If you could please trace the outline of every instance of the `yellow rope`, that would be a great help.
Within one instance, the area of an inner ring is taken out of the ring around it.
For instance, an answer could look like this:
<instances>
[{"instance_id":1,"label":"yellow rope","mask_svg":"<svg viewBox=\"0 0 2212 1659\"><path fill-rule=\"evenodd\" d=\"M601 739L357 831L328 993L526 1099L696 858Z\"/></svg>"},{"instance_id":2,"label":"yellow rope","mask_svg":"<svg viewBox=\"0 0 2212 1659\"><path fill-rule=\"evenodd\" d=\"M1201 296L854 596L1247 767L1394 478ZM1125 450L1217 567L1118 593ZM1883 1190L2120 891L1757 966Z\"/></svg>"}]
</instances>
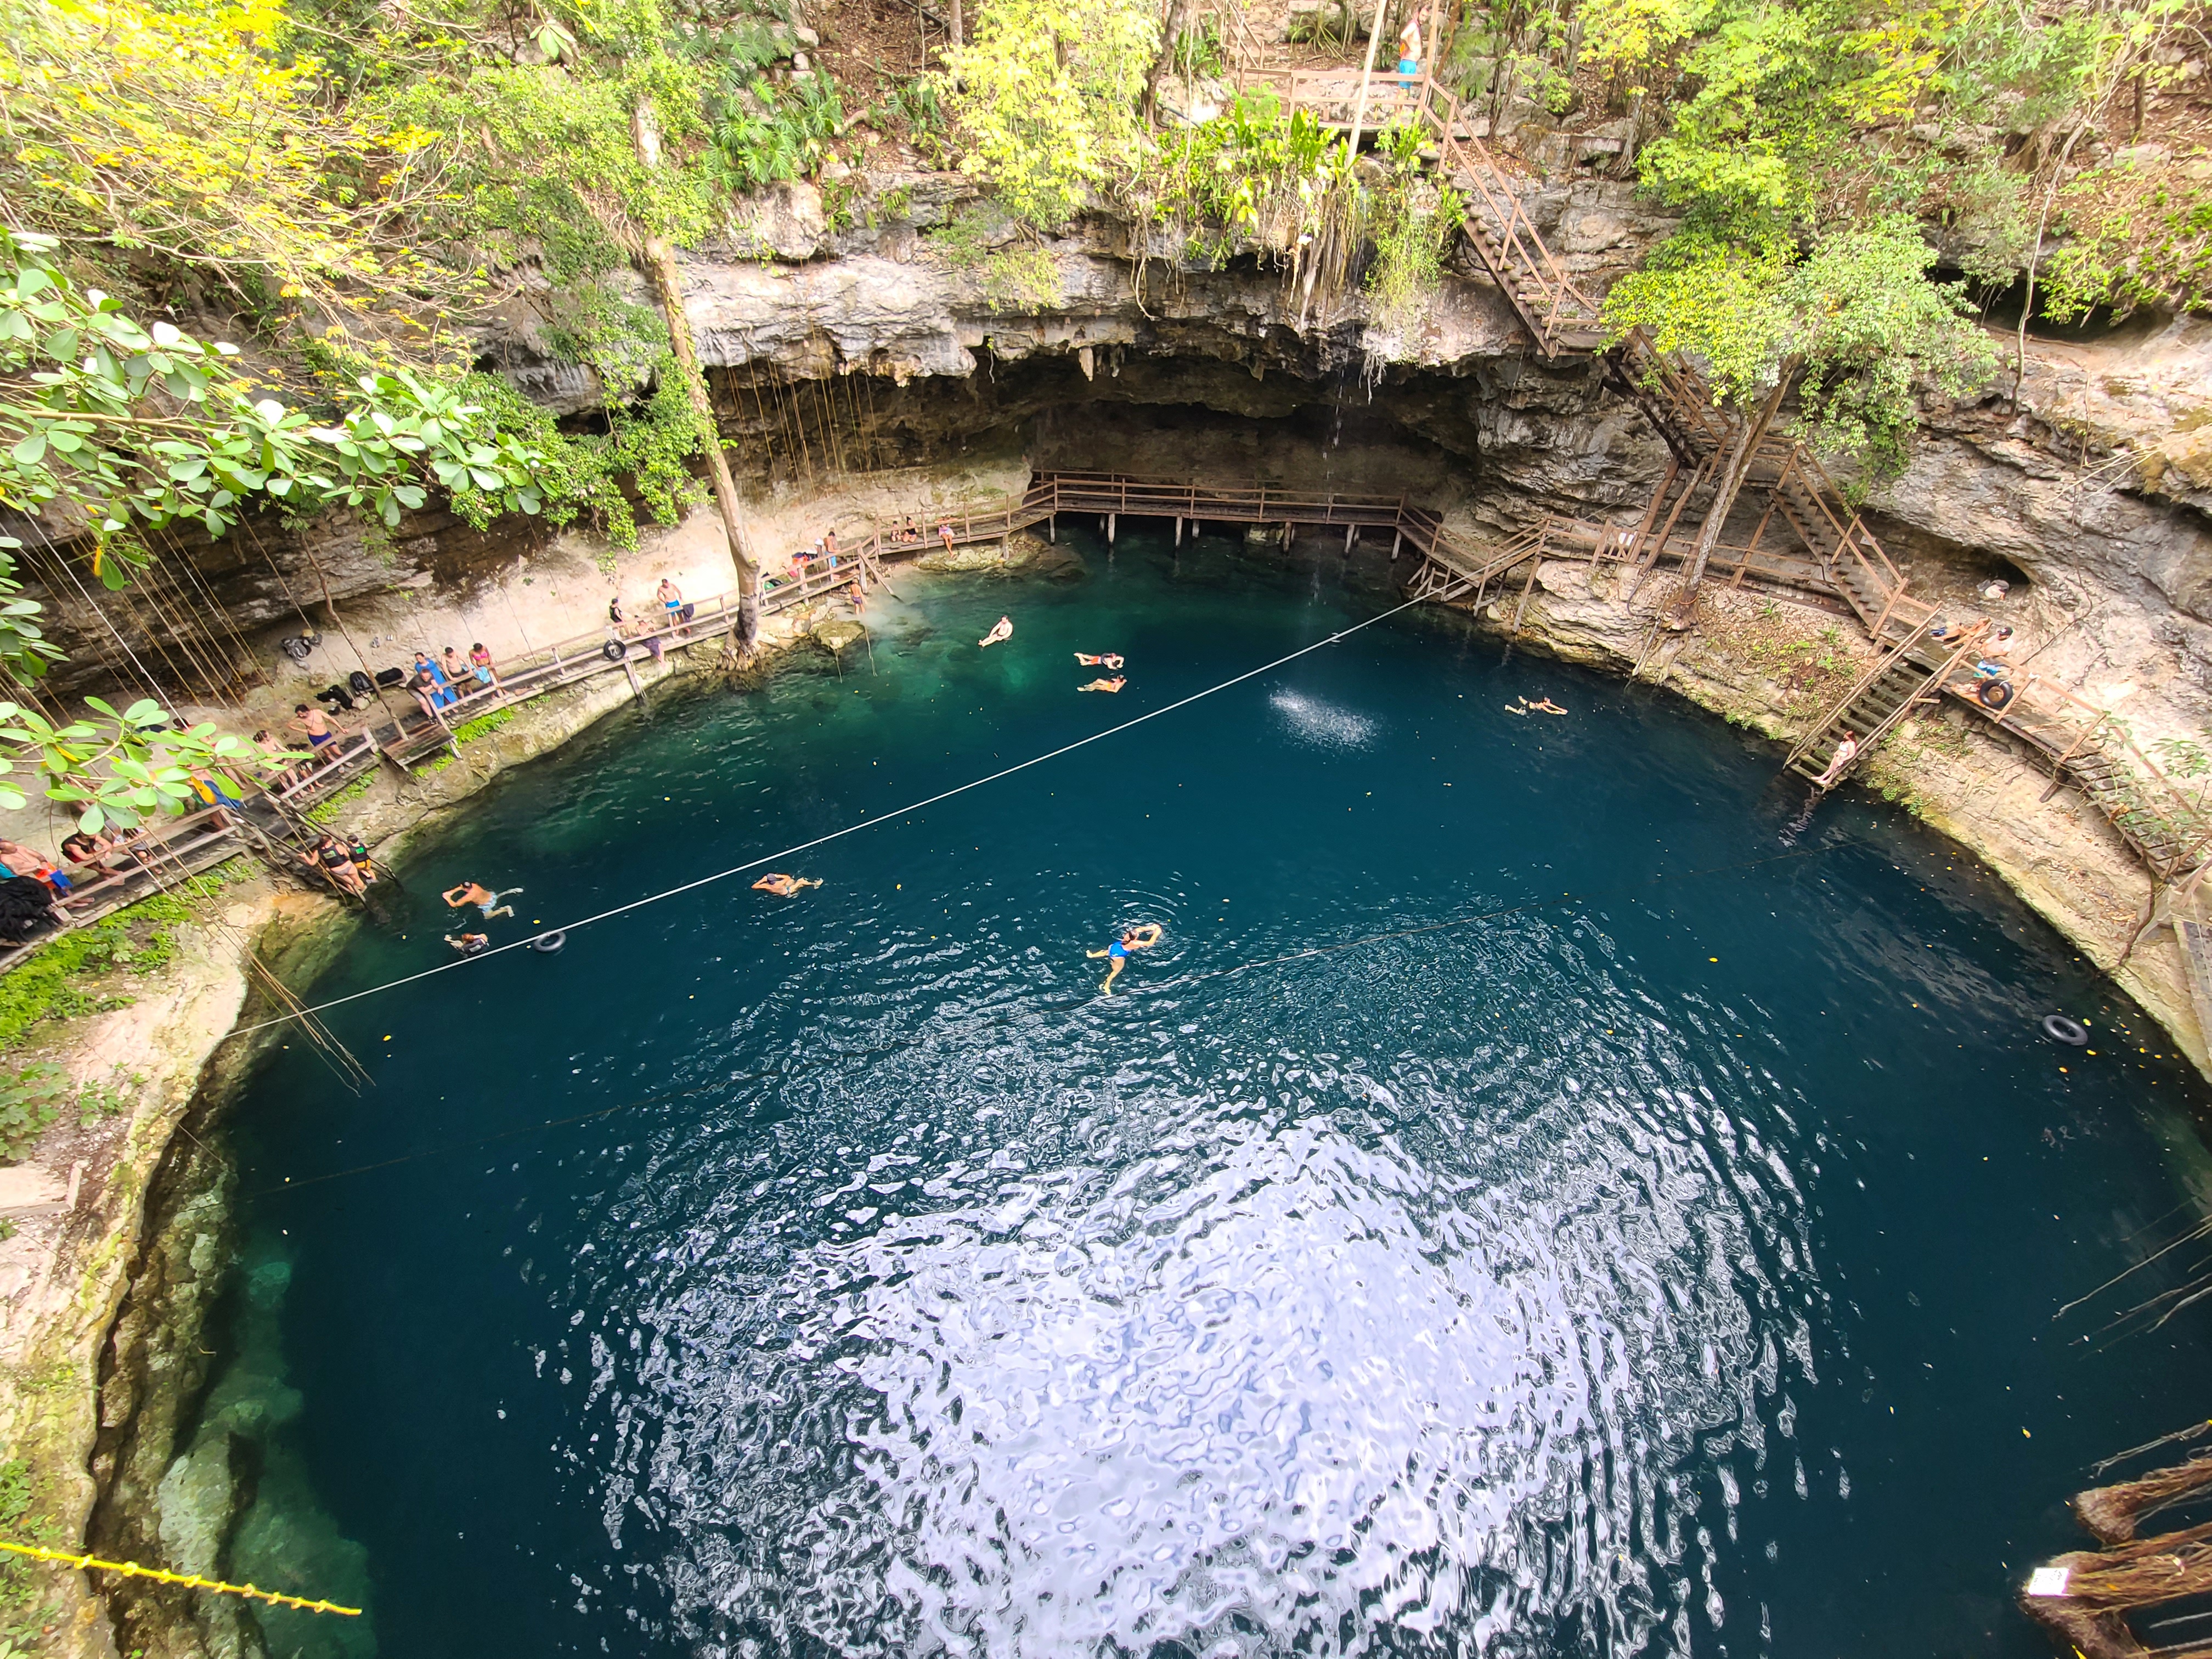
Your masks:
<instances>
[{"instance_id":1,"label":"yellow rope","mask_svg":"<svg viewBox=\"0 0 2212 1659\"><path fill-rule=\"evenodd\" d=\"M127 1562L117 1562L0 1540L0 1550L82 1570L98 1569L124 1575L244 1596L305 1611L359 1617L362 1610L264 1589L248 1584L241 1586Z\"/></svg>"}]
</instances>

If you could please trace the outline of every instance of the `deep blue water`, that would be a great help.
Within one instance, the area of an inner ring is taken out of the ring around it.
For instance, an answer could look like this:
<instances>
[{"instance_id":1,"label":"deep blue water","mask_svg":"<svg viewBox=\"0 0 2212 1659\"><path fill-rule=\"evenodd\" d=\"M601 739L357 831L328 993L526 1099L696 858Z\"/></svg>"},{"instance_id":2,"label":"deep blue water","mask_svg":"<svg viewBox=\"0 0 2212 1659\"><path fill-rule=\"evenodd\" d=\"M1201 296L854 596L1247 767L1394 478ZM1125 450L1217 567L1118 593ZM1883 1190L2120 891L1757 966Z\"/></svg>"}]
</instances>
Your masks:
<instances>
[{"instance_id":1,"label":"deep blue water","mask_svg":"<svg viewBox=\"0 0 2212 1659\"><path fill-rule=\"evenodd\" d=\"M556 958L514 951L329 1013L375 1079L356 1098L296 1042L253 1081L235 1117L255 1279L231 1343L284 1403L241 1566L308 1593L367 1597L363 1626L279 1616L277 1650L457 1659L540 1654L2045 1653L2009 1595L2029 1561L2075 1542L2060 1506L2092 1459L2203 1417L2204 1318L2113 1344L2083 1340L2132 1296L2053 1315L2174 1230L2201 1179L2200 1087L2143 1020L1990 878L1881 803L1839 796L1793 842L1777 752L1673 700L1531 658L1416 612L1079 753L792 860L823 887L784 901L730 881L578 933ZM315 990L331 998L439 962L435 890L467 877L526 890L504 941L804 840L1172 701L1395 603L1368 574L1128 536L1077 581L915 578L847 664L621 717L504 781L401 872L422 906L405 933L365 932ZM1166 930L1105 1000L1085 951L1138 920ZM1076 648L1127 653L1120 697L1077 696ZM2093 1020L2094 1056L2050 1044L2034 1027L2053 1008ZM1315 945L1403 932L1350 950L1227 974ZM1567 718L1513 716L1502 705L1549 693ZM1014 640L974 644L1003 610Z\"/></svg>"}]
</instances>

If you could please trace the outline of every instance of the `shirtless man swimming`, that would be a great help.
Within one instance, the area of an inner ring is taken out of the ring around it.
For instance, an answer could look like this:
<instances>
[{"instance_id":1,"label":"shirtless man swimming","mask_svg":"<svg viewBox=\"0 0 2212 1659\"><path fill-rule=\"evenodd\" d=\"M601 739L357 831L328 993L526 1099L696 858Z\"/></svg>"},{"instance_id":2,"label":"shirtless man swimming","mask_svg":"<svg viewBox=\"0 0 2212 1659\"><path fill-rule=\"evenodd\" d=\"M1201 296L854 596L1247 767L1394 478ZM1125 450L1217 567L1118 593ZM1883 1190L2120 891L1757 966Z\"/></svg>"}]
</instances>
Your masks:
<instances>
[{"instance_id":1,"label":"shirtless man swimming","mask_svg":"<svg viewBox=\"0 0 2212 1659\"><path fill-rule=\"evenodd\" d=\"M784 896L792 896L809 887L820 887L823 884L820 879L794 878L789 874L770 873L763 877L751 884L754 889Z\"/></svg>"},{"instance_id":2,"label":"shirtless man swimming","mask_svg":"<svg viewBox=\"0 0 2212 1659\"><path fill-rule=\"evenodd\" d=\"M987 647L994 643L1001 642L1010 638L1012 629L1012 625L1009 617L1003 615L985 636L979 641L979 646Z\"/></svg>"},{"instance_id":3,"label":"shirtless man swimming","mask_svg":"<svg viewBox=\"0 0 2212 1659\"><path fill-rule=\"evenodd\" d=\"M1124 658L1115 653L1088 654L1079 652L1073 654L1079 664L1084 665L1102 666L1110 671L1118 671L1124 665Z\"/></svg>"},{"instance_id":4,"label":"shirtless man swimming","mask_svg":"<svg viewBox=\"0 0 2212 1659\"><path fill-rule=\"evenodd\" d=\"M1096 692L1117 693L1126 684L1126 677L1117 675L1110 678L1101 678L1077 688L1080 692Z\"/></svg>"},{"instance_id":5,"label":"shirtless man swimming","mask_svg":"<svg viewBox=\"0 0 2212 1659\"><path fill-rule=\"evenodd\" d=\"M1158 924L1145 924L1122 932L1119 939L1104 950L1086 951L1088 959L1108 958L1111 963L1102 988L1102 994L1110 995L1113 983L1124 967L1132 951L1152 947L1159 942L1163 930Z\"/></svg>"},{"instance_id":6,"label":"shirtless man swimming","mask_svg":"<svg viewBox=\"0 0 2212 1659\"><path fill-rule=\"evenodd\" d=\"M520 887L495 892L471 880L446 890L441 896L450 908L461 908L471 904L477 905L486 921L502 915L513 916L512 904L502 904L501 901L509 896L525 890Z\"/></svg>"}]
</instances>

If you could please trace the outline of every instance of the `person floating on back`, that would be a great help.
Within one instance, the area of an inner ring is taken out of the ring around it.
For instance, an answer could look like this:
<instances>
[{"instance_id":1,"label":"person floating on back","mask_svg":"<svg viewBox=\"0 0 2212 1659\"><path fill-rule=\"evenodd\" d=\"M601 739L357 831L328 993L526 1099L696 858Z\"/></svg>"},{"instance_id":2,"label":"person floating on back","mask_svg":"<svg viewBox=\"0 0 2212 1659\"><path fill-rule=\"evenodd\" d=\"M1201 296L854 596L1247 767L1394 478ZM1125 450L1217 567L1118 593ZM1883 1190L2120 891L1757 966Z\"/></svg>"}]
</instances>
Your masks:
<instances>
[{"instance_id":1,"label":"person floating on back","mask_svg":"<svg viewBox=\"0 0 2212 1659\"><path fill-rule=\"evenodd\" d=\"M751 884L755 890L766 891L781 896L792 896L809 887L819 887L823 884L820 879L796 878L785 873L770 873L762 877Z\"/></svg>"},{"instance_id":2,"label":"person floating on back","mask_svg":"<svg viewBox=\"0 0 2212 1659\"><path fill-rule=\"evenodd\" d=\"M481 933L465 933L457 936L450 934L444 936L447 943L464 957L476 955L489 948L490 941L488 935Z\"/></svg>"},{"instance_id":3,"label":"person floating on back","mask_svg":"<svg viewBox=\"0 0 2212 1659\"><path fill-rule=\"evenodd\" d=\"M1569 712L1547 697L1525 705L1527 711L1557 715L1565 715Z\"/></svg>"},{"instance_id":4,"label":"person floating on back","mask_svg":"<svg viewBox=\"0 0 2212 1659\"><path fill-rule=\"evenodd\" d=\"M1126 684L1126 677L1117 675L1109 678L1097 678L1078 688L1079 692L1092 692L1117 693Z\"/></svg>"},{"instance_id":5,"label":"person floating on back","mask_svg":"<svg viewBox=\"0 0 2212 1659\"><path fill-rule=\"evenodd\" d=\"M1124 931L1118 939L1104 950L1086 951L1087 959L1109 958L1110 964L1101 994L1110 995L1113 983L1126 964L1127 959L1132 951L1152 947L1159 942L1163 930L1158 924L1145 924Z\"/></svg>"},{"instance_id":6,"label":"person floating on back","mask_svg":"<svg viewBox=\"0 0 2212 1659\"><path fill-rule=\"evenodd\" d=\"M1124 659L1118 653L1090 654L1079 652L1074 653L1076 660L1082 665L1102 666L1110 671L1119 671L1124 665Z\"/></svg>"},{"instance_id":7,"label":"person floating on back","mask_svg":"<svg viewBox=\"0 0 2212 1659\"><path fill-rule=\"evenodd\" d=\"M985 636L979 641L979 647L987 647L994 643L1001 642L1010 638L1012 629L1012 625L1009 617L1003 615Z\"/></svg>"},{"instance_id":8,"label":"person floating on back","mask_svg":"<svg viewBox=\"0 0 2212 1659\"><path fill-rule=\"evenodd\" d=\"M511 895L522 892L522 887L495 891L471 880L446 890L442 896L446 903L451 908L459 908L472 904L478 906L485 921L502 915L513 916L512 904L502 904L501 901Z\"/></svg>"}]
</instances>

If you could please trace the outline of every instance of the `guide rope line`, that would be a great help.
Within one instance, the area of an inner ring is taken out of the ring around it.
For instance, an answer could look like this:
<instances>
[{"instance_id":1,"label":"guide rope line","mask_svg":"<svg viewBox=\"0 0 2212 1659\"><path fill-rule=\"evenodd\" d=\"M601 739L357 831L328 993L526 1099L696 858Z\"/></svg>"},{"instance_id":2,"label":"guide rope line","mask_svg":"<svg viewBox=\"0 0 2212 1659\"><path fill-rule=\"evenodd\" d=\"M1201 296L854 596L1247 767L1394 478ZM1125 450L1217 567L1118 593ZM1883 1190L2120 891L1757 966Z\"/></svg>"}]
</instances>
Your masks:
<instances>
[{"instance_id":1,"label":"guide rope line","mask_svg":"<svg viewBox=\"0 0 2212 1659\"><path fill-rule=\"evenodd\" d=\"M46 1548L0 1540L0 1550L81 1570L100 1570L122 1575L237 1595L304 1611L361 1617L362 1609L262 1589L251 1584L239 1585L130 1562L117 1562Z\"/></svg>"},{"instance_id":2,"label":"guide rope line","mask_svg":"<svg viewBox=\"0 0 2212 1659\"><path fill-rule=\"evenodd\" d=\"M1353 939L1285 955L1128 988L1122 994L1127 999L1155 996L1182 986L1289 963L1370 945L1493 921L1546 908L1628 896L1667 882L1731 872L1805 858L1863 844L1847 836L1820 846L1701 870L1662 873L1627 887L1535 900L1499 909ZM538 1121L465 1141L426 1148L371 1163L297 1179L290 1177L247 1195L257 1200L337 1180L493 1145L555 1127L568 1127L667 1102L718 1092L732 1085L778 1076L781 1068L731 1073L708 1084L656 1092L587 1111ZM1004 1024L1024 1012L1061 1013L1100 1003L1096 993L1076 999L994 1012L963 1029ZM912 1046L910 1038L871 1048L831 1050L830 1060L848 1063Z\"/></svg>"},{"instance_id":3,"label":"guide rope line","mask_svg":"<svg viewBox=\"0 0 2212 1659\"><path fill-rule=\"evenodd\" d=\"M814 838L561 926L564 931L572 932L738 876L868 829L883 824L1035 767L1174 712L1234 686L1267 673L1381 622L1427 603L1415 599L1352 625L1277 659L1170 703L1001 769ZM528 945L527 939L513 941L308 1007L302 1012L310 1015L471 965ZM289 1015L238 1028L240 1036L289 1023Z\"/></svg>"}]
</instances>

